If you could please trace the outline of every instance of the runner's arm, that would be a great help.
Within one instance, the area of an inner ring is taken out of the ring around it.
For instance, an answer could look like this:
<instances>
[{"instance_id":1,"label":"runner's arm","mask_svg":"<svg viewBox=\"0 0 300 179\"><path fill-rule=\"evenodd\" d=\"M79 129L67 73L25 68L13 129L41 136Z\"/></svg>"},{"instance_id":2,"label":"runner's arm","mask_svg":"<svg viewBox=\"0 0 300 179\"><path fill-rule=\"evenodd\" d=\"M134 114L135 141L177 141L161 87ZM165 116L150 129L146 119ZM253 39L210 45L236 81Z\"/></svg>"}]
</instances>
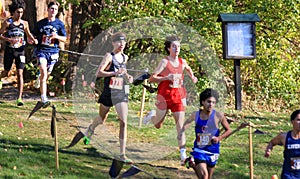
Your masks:
<instances>
[{"instance_id":1,"label":"runner's arm","mask_svg":"<svg viewBox=\"0 0 300 179\"><path fill-rule=\"evenodd\" d=\"M217 143L218 142L227 137L231 134L232 131L229 124L227 120L222 112L217 112L217 115L221 122L221 124L225 130L219 137L218 135L217 141L218 139Z\"/></svg>"},{"instance_id":2,"label":"runner's arm","mask_svg":"<svg viewBox=\"0 0 300 179\"><path fill-rule=\"evenodd\" d=\"M133 81L133 76L127 73L127 68L126 70L125 75L129 83L132 83ZM125 63L127 63L129 58L126 54L124 54L125 58Z\"/></svg>"},{"instance_id":3,"label":"runner's arm","mask_svg":"<svg viewBox=\"0 0 300 179\"><path fill-rule=\"evenodd\" d=\"M186 60L182 59L183 64L185 69L190 77L195 84L198 80L197 77L195 77L193 72L191 68L187 63Z\"/></svg>"},{"instance_id":4,"label":"runner's arm","mask_svg":"<svg viewBox=\"0 0 300 179\"><path fill-rule=\"evenodd\" d=\"M9 42L10 40L10 38L5 37L4 34L5 33L8 26L8 22L6 20L2 23L0 31L0 40L7 41Z\"/></svg>"},{"instance_id":5,"label":"runner's arm","mask_svg":"<svg viewBox=\"0 0 300 179\"><path fill-rule=\"evenodd\" d=\"M34 38L34 37L31 33L29 29L29 25L27 21L24 21L25 26L24 29L28 39L27 40L29 44L38 44L38 40Z\"/></svg>"},{"instance_id":6,"label":"runner's arm","mask_svg":"<svg viewBox=\"0 0 300 179\"><path fill-rule=\"evenodd\" d=\"M113 71L111 72L105 71L105 70L109 65L112 61L112 57L111 54L107 53L104 57L99 66L96 72L96 77L104 77L115 76L116 74L117 73Z\"/></svg>"},{"instance_id":7,"label":"runner's arm","mask_svg":"<svg viewBox=\"0 0 300 179\"><path fill-rule=\"evenodd\" d=\"M268 144L265 151L265 157L269 157L274 146L277 145L285 145L285 141L286 135L288 133L280 133L280 134L273 138Z\"/></svg>"},{"instance_id":8,"label":"runner's arm","mask_svg":"<svg viewBox=\"0 0 300 179\"><path fill-rule=\"evenodd\" d=\"M52 37L52 39L56 39L60 41L61 42L66 42L66 36L62 36L57 34L58 33L52 33L51 39Z\"/></svg>"},{"instance_id":9,"label":"runner's arm","mask_svg":"<svg viewBox=\"0 0 300 179\"><path fill-rule=\"evenodd\" d=\"M154 71L150 78L149 77L149 82L151 82L160 83L161 81L170 80L172 79L168 77L170 76L166 76L164 77L158 75L165 69L168 62L166 59L162 59L157 67Z\"/></svg>"}]
</instances>

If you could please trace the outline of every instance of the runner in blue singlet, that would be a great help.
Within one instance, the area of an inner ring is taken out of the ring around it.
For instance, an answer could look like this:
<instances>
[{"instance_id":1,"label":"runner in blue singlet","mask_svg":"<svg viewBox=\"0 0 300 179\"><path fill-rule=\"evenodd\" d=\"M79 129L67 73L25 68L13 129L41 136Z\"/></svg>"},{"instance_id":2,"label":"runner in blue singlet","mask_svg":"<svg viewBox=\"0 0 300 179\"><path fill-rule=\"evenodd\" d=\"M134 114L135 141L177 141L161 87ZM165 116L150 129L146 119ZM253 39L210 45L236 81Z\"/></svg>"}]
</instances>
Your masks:
<instances>
[{"instance_id":1,"label":"runner in blue singlet","mask_svg":"<svg viewBox=\"0 0 300 179\"><path fill-rule=\"evenodd\" d=\"M218 160L219 155L220 141L225 138L231 134L231 130L229 125L223 113L215 110L215 106L218 101L219 95L217 91L208 88L200 94L200 105L204 107L200 111L195 111L185 122L182 129L181 133L183 133L192 122L195 122L195 138L193 151L191 153L193 157L193 160L187 159L189 166L193 168L198 178L203 178L208 179L212 178L214 168ZM221 135L219 129L220 123L225 130Z\"/></svg>"},{"instance_id":2,"label":"runner in blue singlet","mask_svg":"<svg viewBox=\"0 0 300 179\"><path fill-rule=\"evenodd\" d=\"M280 145L284 146L284 151L283 153L284 157L284 161L282 166L282 170L281 179L299 179L300 177L300 110L296 110L291 114L291 118L290 119L293 126L293 130L283 133L281 133L275 137L271 140L266 148L265 155L265 157L269 157L274 146L276 145Z\"/></svg>"}]
</instances>

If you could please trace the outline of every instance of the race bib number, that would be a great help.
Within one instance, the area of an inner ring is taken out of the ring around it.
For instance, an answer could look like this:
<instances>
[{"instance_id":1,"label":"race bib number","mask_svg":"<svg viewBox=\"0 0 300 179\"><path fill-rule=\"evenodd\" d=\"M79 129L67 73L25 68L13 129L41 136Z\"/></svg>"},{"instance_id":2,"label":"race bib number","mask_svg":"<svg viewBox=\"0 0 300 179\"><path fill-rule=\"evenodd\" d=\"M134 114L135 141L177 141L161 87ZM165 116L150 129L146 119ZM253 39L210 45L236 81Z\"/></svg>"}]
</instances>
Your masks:
<instances>
[{"instance_id":1,"label":"race bib number","mask_svg":"<svg viewBox=\"0 0 300 179\"><path fill-rule=\"evenodd\" d=\"M50 46L54 46L54 41L55 41L53 38L52 40L50 36L43 35L42 40L42 44L45 45Z\"/></svg>"},{"instance_id":2,"label":"race bib number","mask_svg":"<svg viewBox=\"0 0 300 179\"><path fill-rule=\"evenodd\" d=\"M121 77L112 77L110 81L109 87L112 89L116 89L121 90L123 89L123 78Z\"/></svg>"},{"instance_id":3,"label":"race bib number","mask_svg":"<svg viewBox=\"0 0 300 179\"><path fill-rule=\"evenodd\" d=\"M187 106L186 98L183 98L181 99L182 103L183 106Z\"/></svg>"},{"instance_id":4,"label":"race bib number","mask_svg":"<svg viewBox=\"0 0 300 179\"><path fill-rule=\"evenodd\" d=\"M51 59L54 60L58 60L59 56L59 55L60 54L56 53L52 55L51 54Z\"/></svg>"},{"instance_id":5,"label":"race bib number","mask_svg":"<svg viewBox=\"0 0 300 179\"><path fill-rule=\"evenodd\" d=\"M173 76L173 82L171 86L170 84L170 87L175 88L180 88L181 86L181 76L183 75L179 74L172 74Z\"/></svg>"},{"instance_id":6,"label":"race bib number","mask_svg":"<svg viewBox=\"0 0 300 179\"><path fill-rule=\"evenodd\" d=\"M210 157L212 162L214 162L218 160L219 154L215 154L211 156Z\"/></svg>"},{"instance_id":7,"label":"race bib number","mask_svg":"<svg viewBox=\"0 0 300 179\"><path fill-rule=\"evenodd\" d=\"M124 85L124 88L125 94L129 94L129 85Z\"/></svg>"},{"instance_id":8,"label":"race bib number","mask_svg":"<svg viewBox=\"0 0 300 179\"><path fill-rule=\"evenodd\" d=\"M300 170L300 157L294 157L296 158L291 158L291 166L292 170Z\"/></svg>"},{"instance_id":9,"label":"race bib number","mask_svg":"<svg viewBox=\"0 0 300 179\"><path fill-rule=\"evenodd\" d=\"M21 63L25 63L26 62L25 59L26 59L25 56L20 56L20 59Z\"/></svg>"},{"instance_id":10,"label":"race bib number","mask_svg":"<svg viewBox=\"0 0 300 179\"><path fill-rule=\"evenodd\" d=\"M23 44L23 38L21 37L12 37L13 41L14 42L9 44L11 45L8 45L12 48L20 48Z\"/></svg>"},{"instance_id":11,"label":"race bib number","mask_svg":"<svg viewBox=\"0 0 300 179\"><path fill-rule=\"evenodd\" d=\"M211 145L211 134L207 134L197 133L197 144L198 146L202 146Z\"/></svg>"}]
</instances>

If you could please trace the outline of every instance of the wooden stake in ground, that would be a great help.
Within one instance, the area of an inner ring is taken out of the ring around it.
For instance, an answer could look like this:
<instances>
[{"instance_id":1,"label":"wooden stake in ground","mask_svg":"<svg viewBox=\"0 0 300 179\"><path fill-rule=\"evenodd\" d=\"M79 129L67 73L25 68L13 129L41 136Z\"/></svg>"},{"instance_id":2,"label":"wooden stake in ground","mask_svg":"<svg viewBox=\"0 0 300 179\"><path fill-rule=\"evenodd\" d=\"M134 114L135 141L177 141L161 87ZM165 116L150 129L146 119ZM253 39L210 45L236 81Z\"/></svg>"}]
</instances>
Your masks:
<instances>
[{"instance_id":1,"label":"wooden stake in ground","mask_svg":"<svg viewBox=\"0 0 300 179\"><path fill-rule=\"evenodd\" d=\"M57 128L56 113L56 109L54 105L52 107L52 119L54 130L54 136L55 152L55 157L56 165L56 169L59 169L59 163L58 148L58 143Z\"/></svg>"},{"instance_id":2,"label":"wooden stake in ground","mask_svg":"<svg viewBox=\"0 0 300 179\"><path fill-rule=\"evenodd\" d=\"M142 98L140 109L140 117L139 122L139 126L140 128L142 124L143 114L145 100L146 88L143 87ZM147 85L147 80L146 81L145 79L144 84Z\"/></svg>"},{"instance_id":3,"label":"wooden stake in ground","mask_svg":"<svg viewBox=\"0 0 300 179\"><path fill-rule=\"evenodd\" d=\"M253 155L252 140L252 123L250 123L249 126L249 154L250 170L250 179L253 179L253 173L254 175L253 168Z\"/></svg>"}]
</instances>

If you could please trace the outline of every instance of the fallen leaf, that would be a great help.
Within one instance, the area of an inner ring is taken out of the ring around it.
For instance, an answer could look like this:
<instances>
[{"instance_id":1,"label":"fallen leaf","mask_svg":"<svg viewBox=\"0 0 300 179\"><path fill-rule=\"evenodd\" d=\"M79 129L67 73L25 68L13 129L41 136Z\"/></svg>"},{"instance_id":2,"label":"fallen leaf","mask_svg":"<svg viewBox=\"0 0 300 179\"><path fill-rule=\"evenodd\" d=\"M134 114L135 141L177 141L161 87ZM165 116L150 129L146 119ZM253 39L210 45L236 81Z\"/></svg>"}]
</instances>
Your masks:
<instances>
[{"instance_id":1,"label":"fallen leaf","mask_svg":"<svg viewBox=\"0 0 300 179\"><path fill-rule=\"evenodd\" d=\"M277 123L279 122L271 121L269 122L275 125L279 124Z\"/></svg>"},{"instance_id":2,"label":"fallen leaf","mask_svg":"<svg viewBox=\"0 0 300 179\"><path fill-rule=\"evenodd\" d=\"M235 164L233 164L234 167L239 168L239 165Z\"/></svg>"}]
</instances>

